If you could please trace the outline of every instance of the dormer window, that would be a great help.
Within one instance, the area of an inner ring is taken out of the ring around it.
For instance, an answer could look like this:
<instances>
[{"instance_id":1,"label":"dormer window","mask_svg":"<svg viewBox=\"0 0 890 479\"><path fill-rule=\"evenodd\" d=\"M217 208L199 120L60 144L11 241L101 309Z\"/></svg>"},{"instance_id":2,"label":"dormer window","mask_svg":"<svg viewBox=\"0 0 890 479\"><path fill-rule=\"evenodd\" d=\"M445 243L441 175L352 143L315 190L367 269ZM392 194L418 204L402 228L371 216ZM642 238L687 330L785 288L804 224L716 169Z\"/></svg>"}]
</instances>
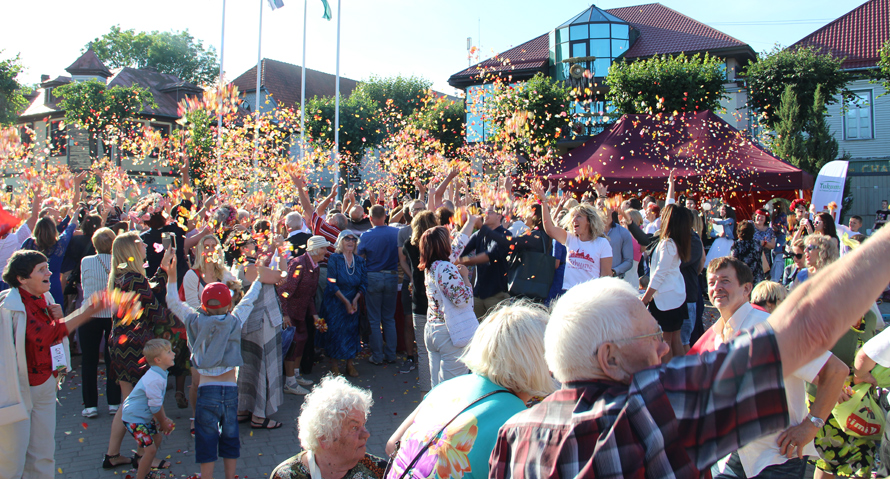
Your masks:
<instances>
[{"instance_id":1,"label":"dormer window","mask_svg":"<svg viewBox=\"0 0 890 479\"><path fill-rule=\"evenodd\" d=\"M554 61L555 75L558 80L567 80L572 63L578 63L597 77L605 77L611 64L626 53L636 39L636 32L629 23L594 6L591 7L554 30L550 33L551 56ZM566 62L570 59L586 59L572 62Z\"/></svg>"},{"instance_id":2,"label":"dormer window","mask_svg":"<svg viewBox=\"0 0 890 479\"><path fill-rule=\"evenodd\" d=\"M53 88L51 87L46 87L44 90L44 97L45 101L44 104L49 105L53 103Z\"/></svg>"}]
</instances>

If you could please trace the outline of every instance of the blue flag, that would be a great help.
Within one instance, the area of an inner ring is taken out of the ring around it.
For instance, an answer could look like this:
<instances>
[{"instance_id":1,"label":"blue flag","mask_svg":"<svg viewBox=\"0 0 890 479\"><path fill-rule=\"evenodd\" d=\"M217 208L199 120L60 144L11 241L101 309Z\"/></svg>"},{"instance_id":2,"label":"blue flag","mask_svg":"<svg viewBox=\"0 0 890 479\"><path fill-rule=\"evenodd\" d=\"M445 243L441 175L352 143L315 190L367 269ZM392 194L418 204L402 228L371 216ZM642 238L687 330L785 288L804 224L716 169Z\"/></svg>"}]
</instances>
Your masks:
<instances>
[{"instance_id":1,"label":"blue flag","mask_svg":"<svg viewBox=\"0 0 890 479\"><path fill-rule=\"evenodd\" d=\"M324 7L324 11L323 18L327 20L331 20L332 16L332 12L329 4L327 0L321 0L323 4ZM282 1L280 0L275 0L278 1Z\"/></svg>"},{"instance_id":2,"label":"blue flag","mask_svg":"<svg viewBox=\"0 0 890 479\"><path fill-rule=\"evenodd\" d=\"M268 2L270 6L273 11L284 6L283 1L284 0L268 0Z\"/></svg>"}]
</instances>

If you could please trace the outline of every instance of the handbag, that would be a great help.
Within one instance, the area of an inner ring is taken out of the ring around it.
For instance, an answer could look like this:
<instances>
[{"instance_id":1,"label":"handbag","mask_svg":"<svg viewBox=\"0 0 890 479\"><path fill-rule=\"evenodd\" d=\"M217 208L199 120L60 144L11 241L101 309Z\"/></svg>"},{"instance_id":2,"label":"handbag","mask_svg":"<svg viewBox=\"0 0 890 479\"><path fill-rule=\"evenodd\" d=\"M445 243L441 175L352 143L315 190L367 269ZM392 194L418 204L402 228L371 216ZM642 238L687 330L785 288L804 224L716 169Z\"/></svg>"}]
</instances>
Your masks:
<instances>
[{"instance_id":1,"label":"handbag","mask_svg":"<svg viewBox=\"0 0 890 479\"><path fill-rule=\"evenodd\" d=\"M555 275L556 265L556 258L546 253L546 243L542 235L541 240L544 252L539 252L524 250L514 256L507 273L508 291L511 296L522 296L542 300L547 298Z\"/></svg>"},{"instance_id":2,"label":"handbag","mask_svg":"<svg viewBox=\"0 0 890 479\"><path fill-rule=\"evenodd\" d=\"M839 404L833 408L832 413L841 429L849 435L862 438L877 440L881 439L881 433L883 425L884 415L879 403L876 401L871 384L867 383L861 383L853 386L854 393L849 400Z\"/></svg>"},{"instance_id":3,"label":"handbag","mask_svg":"<svg viewBox=\"0 0 890 479\"><path fill-rule=\"evenodd\" d=\"M495 394L502 393L510 393L506 389L492 391L483 395L472 402L465 407L443 426L418 452L399 477L398 479L404 479L410 472L426 451L427 451L434 441L438 440L441 435L448 426L463 413L476 404L485 399ZM400 440L397 444L394 452L390 456L382 479L384 479L388 477L396 457L400 448Z\"/></svg>"},{"instance_id":4,"label":"handbag","mask_svg":"<svg viewBox=\"0 0 890 479\"><path fill-rule=\"evenodd\" d=\"M292 344L296 329L295 326L289 326L289 327L282 329L281 335L282 353L283 356L286 356L289 348Z\"/></svg>"}]
</instances>

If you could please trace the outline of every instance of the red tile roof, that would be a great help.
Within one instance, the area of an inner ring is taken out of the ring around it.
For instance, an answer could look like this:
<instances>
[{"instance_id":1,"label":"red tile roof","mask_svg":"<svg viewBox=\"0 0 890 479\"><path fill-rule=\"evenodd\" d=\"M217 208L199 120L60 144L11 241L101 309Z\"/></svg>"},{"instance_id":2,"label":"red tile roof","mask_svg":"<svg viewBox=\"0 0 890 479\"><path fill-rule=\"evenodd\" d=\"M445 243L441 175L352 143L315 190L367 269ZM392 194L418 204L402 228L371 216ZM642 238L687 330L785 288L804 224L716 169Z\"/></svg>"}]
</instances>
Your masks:
<instances>
[{"instance_id":1,"label":"red tile roof","mask_svg":"<svg viewBox=\"0 0 890 479\"><path fill-rule=\"evenodd\" d=\"M870 0L802 39L788 48L815 46L825 53L830 54L838 58L846 58L842 65L846 69L875 67L880 58L879 51L882 45L890 39L890 0Z\"/></svg>"},{"instance_id":2,"label":"red tile roof","mask_svg":"<svg viewBox=\"0 0 890 479\"><path fill-rule=\"evenodd\" d=\"M754 58L754 51L745 43L674 10L657 3L605 10L629 23L640 32L640 36L624 56L628 58L648 57L658 54L668 54L684 52L696 52L735 48L750 50L750 56Z\"/></svg>"},{"instance_id":3,"label":"red tile roof","mask_svg":"<svg viewBox=\"0 0 890 479\"><path fill-rule=\"evenodd\" d=\"M261 87L266 89L276 101L287 106L299 105L301 93L302 70L300 66L270 59L263 59ZM309 99L315 96L335 96L335 75L330 74L306 68L306 98ZM256 65L235 79L232 83L237 86L240 92L256 92ZM340 76L340 90L341 98L350 94L358 85L358 81Z\"/></svg>"},{"instance_id":4,"label":"red tile roof","mask_svg":"<svg viewBox=\"0 0 890 479\"><path fill-rule=\"evenodd\" d=\"M610 9L604 11L627 22L639 32L639 37L625 55L626 58L648 57L658 54L688 53L705 51L726 50L735 50L751 59L755 58L755 53L751 47L743 42L676 11L657 3L643 5ZM549 32L506 51L497 56L454 74L448 81L453 85L467 85L483 70L487 72L512 72L514 76L530 76L538 71L546 72L549 62ZM509 58L510 62L504 65L504 60Z\"/></svg>"},{"instance_id":5,"label":"red tile roof","mask_svg":"<svg viewBox=\"0 0 890 479\"><path fill-rule=\"evenodd\" d=\"M546 72L549 64L549 32L501 53L495 57L486 60L452 75L451 79L469 79L477 76L481 73L528 72L533 75L537 71Z\"/></svg>"}]
</instances>

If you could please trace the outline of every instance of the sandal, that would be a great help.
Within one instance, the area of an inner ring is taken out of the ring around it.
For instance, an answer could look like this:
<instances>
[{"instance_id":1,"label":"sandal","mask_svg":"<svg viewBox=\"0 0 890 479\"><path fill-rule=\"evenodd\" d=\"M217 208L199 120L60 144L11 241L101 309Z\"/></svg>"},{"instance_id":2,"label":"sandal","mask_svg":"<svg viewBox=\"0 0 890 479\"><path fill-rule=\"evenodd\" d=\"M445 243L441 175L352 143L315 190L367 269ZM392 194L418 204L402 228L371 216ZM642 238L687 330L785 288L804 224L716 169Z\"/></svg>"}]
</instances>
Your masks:
<instances>
[{"instance_id":1,"label":"sandal","mask_svg":"<svg viewBox=\"0 0 890 479\"><path fill-rule=\"evenodd\" d=\"M187 396L181 391L177 391L175 394L175 399L178 409L186 409L189 405Z\"/></svg>"},{"instance_id":2,"label":"sandal","mask_svg":"<svg viewBox=\"0 0 890 479\"><path fill-rule=\"evenodd\" d=\"M168 469L171 467L172 463L166 460L161 460L157 467L153 466L152 469ZM143 456L134 453L134 457L132 459L132 463L131 463L134 468L138 469L139 463Z\"/></svg>"},{"instance_id":3,"label":"sandal","mask_svg":"<svg viewBox=\"0 0 890 479\"><path fill-rule=\"evenodd\" d=\"M124 462L115 463L111 461L115 459L121 458L120 454L110 456L106 454L104 457L103 463L102 465L103 469L113 469L122 466L128 465L132 465L132 460L128 460ZM123 459L127 459L125 456Z\"/></svg>"},{"instance_id":4,"label":"sandal","mask_svg":"<svg viewBox=\"0 0 890 479\"><path fill-rule=\"evenodd\" d=\"M251 429L277 429L283 426L283 423L279 422L275 422L275 426L269 426L270 422L273 422L269 418L265 418L261 424L251 421Z\"/></svg>"}]
</instances>

